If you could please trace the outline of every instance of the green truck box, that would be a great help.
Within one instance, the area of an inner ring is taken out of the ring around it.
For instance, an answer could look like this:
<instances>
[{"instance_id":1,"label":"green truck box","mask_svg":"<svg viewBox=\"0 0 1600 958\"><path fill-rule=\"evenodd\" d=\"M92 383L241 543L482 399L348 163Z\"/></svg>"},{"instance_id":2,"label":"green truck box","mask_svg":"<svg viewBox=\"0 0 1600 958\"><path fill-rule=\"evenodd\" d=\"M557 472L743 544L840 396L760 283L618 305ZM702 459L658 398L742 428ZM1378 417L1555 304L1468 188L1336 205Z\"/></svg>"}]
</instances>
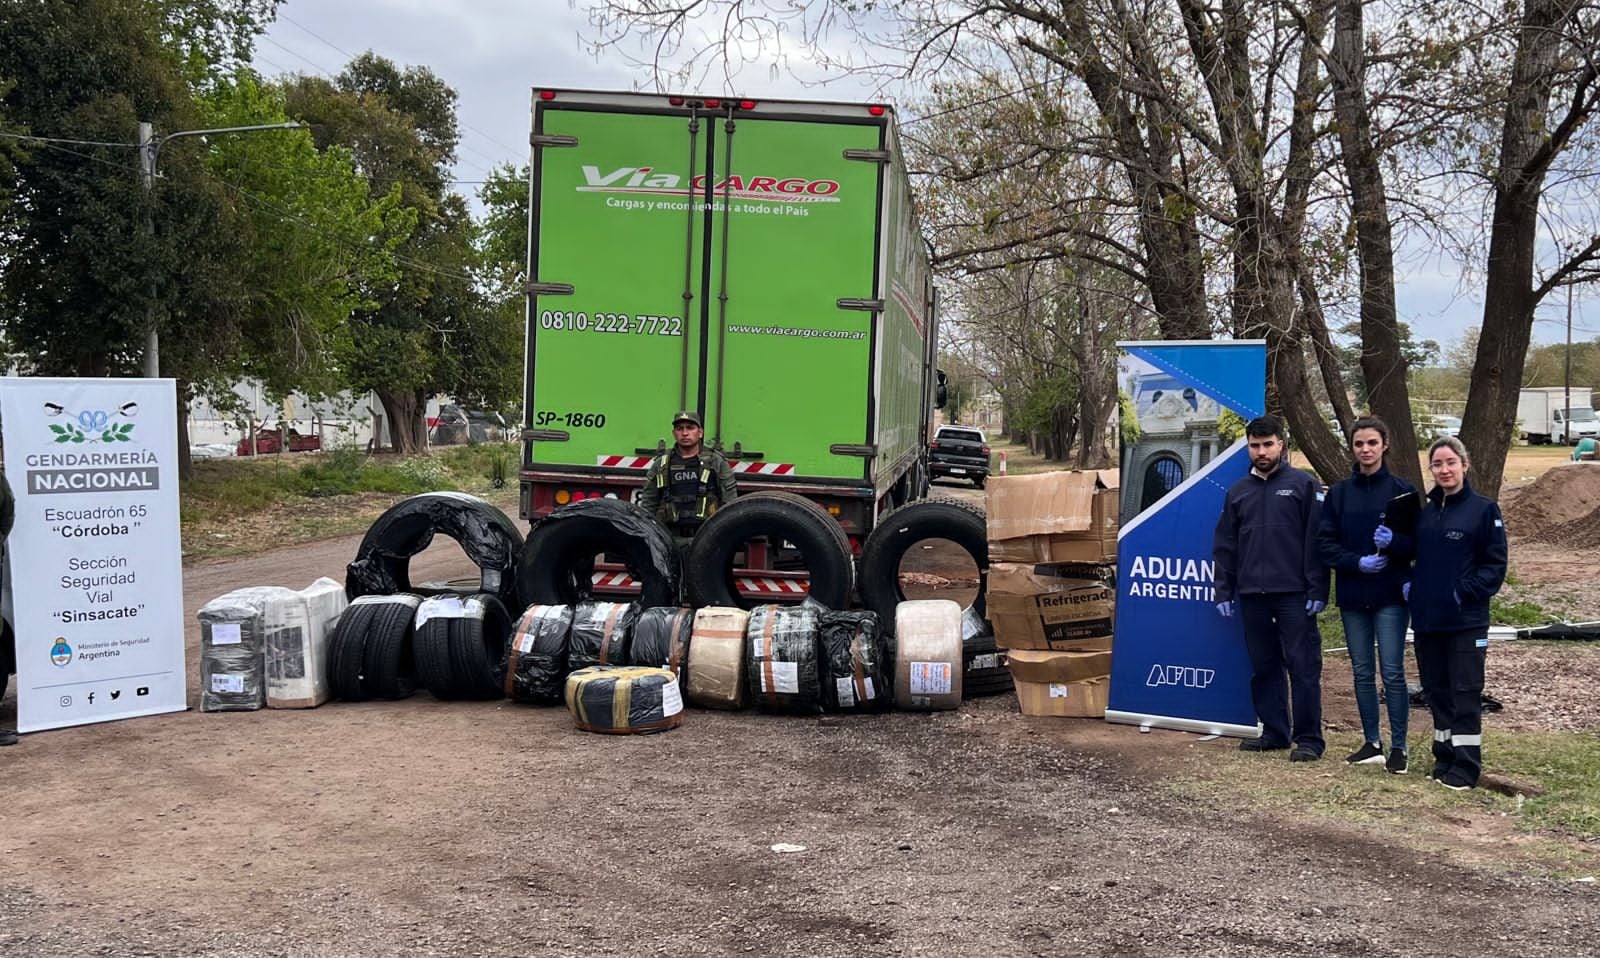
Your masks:
<instances>
[{"instance_id":1,"label":"green truck box","mask_svg":"<svg viewBox=\"0 0 1600 958\"><path fill-rule=\"evenodd\" d=\"M671 447L671 417L677 409L696 410L704 419L706 440L730 458L742 494L770 488L802 493L827 508L858 544L884 510L925 493L928 424L937 381L935 300L927 246L918 227L891 107L886 105L754 100L539 89L533 98L524 442L520 475L521 515L533 521L567 502L594 496L632 497L652 458Z\"/></svg>"}]
</instances>

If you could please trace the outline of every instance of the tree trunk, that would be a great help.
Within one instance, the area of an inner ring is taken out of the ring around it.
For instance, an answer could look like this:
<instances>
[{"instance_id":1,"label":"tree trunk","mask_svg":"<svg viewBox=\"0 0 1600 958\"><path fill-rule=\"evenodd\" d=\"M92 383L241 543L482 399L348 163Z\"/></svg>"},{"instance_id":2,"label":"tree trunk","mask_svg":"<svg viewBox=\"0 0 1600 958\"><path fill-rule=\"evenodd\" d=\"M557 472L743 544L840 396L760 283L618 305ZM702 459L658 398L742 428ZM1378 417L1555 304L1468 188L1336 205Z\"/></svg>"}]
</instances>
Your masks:
<instances>
[{"instance_id":1,"label":"tree trunk","mask_svg":"<svg viewBox=\"0 0 1600 958\"><path fill-rule=\"evenodd\" d=\"M414 454L424 452L426 448L426 422L424 414L426 407L426 398L420 391L374 390L384 408L389 427L392 452L403 454Z\"/></svg>"},{"instance_id":2,"label":"tree trunk","mask_svg":"<svg viewBox=\"0 0 1600 958\"><path fill-rule=\"evenodd\" d=\"M177 455L178 476L180 483L189 481L193 477L194 469L191 454L191 446L188 431L190 403L193 397L193 389L188 381L180 379L176 381L177 443L176 449Z\"/></svg>"},{"instance_id":3,"label":"tree trunk","mask_svg":"<svg viewBox=\"0 0 1600 958\"><path fill-rule=\"evenodd\" d=\"M1389 429L1392 449L1399 453L1388 458L1389 469L1421 488L1424 480L1417 458L1408 452L1418 447L1410 406L1406 367L1397 317L1391 229L1380 159L1371 138L1372 123L1365 86L1363 0L1337 0L1331 70L1343 163L1351 193L1351 209L1356 233L1360 283L1361 366L1371 410L1385 421Z\"/></svg>"},{"instance_id":4,"label":"tree trunk","mask_svg":"<svg viewBox=\"0 0 1600 958\"><path fill-rule=\"evenodd\" d=\"M1576 0L1527 0L1504 115L1488 256L1485 271L1485 305L1460 436L1471 454L1470 480L1479 493L1497 499L1503 477L1505 457L1513 439L1516 410L1537 298L1532 285L1541 191L1550 163L1562 145L1552 145L1547 112L1563 39L1562 27L1571 14Z\"/></svg>"}]
</instances>

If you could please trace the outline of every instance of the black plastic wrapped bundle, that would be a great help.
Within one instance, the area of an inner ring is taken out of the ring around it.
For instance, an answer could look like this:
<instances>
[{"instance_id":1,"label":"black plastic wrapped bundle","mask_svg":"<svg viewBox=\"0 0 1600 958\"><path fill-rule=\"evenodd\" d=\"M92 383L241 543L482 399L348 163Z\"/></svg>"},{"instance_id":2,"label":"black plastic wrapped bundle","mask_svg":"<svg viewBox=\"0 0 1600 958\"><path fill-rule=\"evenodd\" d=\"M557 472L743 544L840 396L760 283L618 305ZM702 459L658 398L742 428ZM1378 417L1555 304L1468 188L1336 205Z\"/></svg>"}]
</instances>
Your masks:
<instances>
[{"instance_id":1,"label":"black plastic wrapped bundle","mask_svg":"<svg viewBox=\"0 0 1600 958\"><path fill-rule=\"evenodd\" d=\"M534 604L523 613L508 640L505 653L497 669L497 676L507 697L519 702L542 704L557 704L561 702L569 669L569 637L574 615L572 606Z\"/></svg>"},{"instance_id":2,"label":"black plastic wrapped bundle","mask_svg":"<svg viewBox=\"0 0 1600 958\"><path fill-rule=\"evenodd\" d=\"M666 669L631 666L616 667L601 666L586 668L572 673L565 682L566 703L579 729L609 734L637 734L661 731L679 726L682 720L682 700L677 679Z\"/></svg>"},{"instance_id":3,"label":"black plastic wrapped bundle","mask_svg":"<svg viewBox=\"0 0 1600 958\"><path fill-rule=\"evenodd\" d=\"M748 645L746 671L748 685L761 710L796 714L818 714L822 709L818 651L818 614L809 608L768 604L752 610L746 633Z\"/></svg>"},{"instance_id":4,"label":"black plastic wrapped bundle","mask_svg":"<svg viewBox=\"0 0 1600 958\"><path fill-rule=\"evenodd\" d=\"M823 616L818 624L823 658L823 673L821 680L824 707L829 711L862 712L886 709L893 703L891 684L893 672L891 642L882 631L878 616L873 611L858 612L833 612Z\"/></svg>"},{"instance_id":5,"label":"black plastic wrapped bundle","mask_svg":"<svg viewBox=\"0 0 1600 958\"><path fill-rule=\"evenodd\" d=\"M641 612L637 603L585 602L575 606L569 644L569 667L573 671L598 665L626 665L629 661L628 644L635 624Z\"/></svg>"},{"instance_id":6,"label":"black plastic wrapped bundle","mask_svg":"<svg viewBox=\"0 0 1600 958\"><path fill-rule=\"evenodd\" d=\"M409 559L427 548L437 533L455 540L480 571L480 591L494 595L506 608L523 608L518 591L517 563L523 544L522 535L510 518L499 508L473 496L454 492L435 492L414 496L392 506L374 522L360 544L356 559L347 566L346 591L352 601L360 596L416 592L409 579Z\"/></svg>"},{"instance_id":7,"label":"black plastic wrapped bundle","mask_svg":"<svg viewBox=\"0 0 1600 958\"><path fill-rule=\"evenodd\" d=\"M631 665L666 668L681 680L686 665L695 611L689 608L657 607L643 610L633 628L629 658Z\"/></svg>"},{"instance_id":8,"label":"black plastic wrapped bundle","mask_svg":"<svg viewBox=\"0 0 1600 958\"><path fill-rule=\"evenodd\" d=\"M258 710L265 706L265 629L263 606L266 598L273 590L265 588L245 588L230 592L206 603L197 614L201 630L200 653L201 707L202 712Z\"/></svg>"}]
</instances>

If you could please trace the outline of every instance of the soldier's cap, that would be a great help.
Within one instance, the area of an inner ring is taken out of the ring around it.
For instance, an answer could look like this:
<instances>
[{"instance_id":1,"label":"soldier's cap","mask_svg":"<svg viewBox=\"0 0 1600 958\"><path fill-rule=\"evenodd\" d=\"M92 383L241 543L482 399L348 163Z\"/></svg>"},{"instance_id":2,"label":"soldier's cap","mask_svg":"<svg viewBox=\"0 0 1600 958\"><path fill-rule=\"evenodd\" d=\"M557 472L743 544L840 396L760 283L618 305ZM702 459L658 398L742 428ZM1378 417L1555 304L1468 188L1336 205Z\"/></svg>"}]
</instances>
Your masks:
<instances>
[{"instance_id":1,"label":"soldier's cap","mask_svg":"<svg viewBox=\"0 0 1600 958\"><path fill-rule=\"evenodd\" d=\"M698 414L692 411L687 410L683 410L676 413L671 423L675 426L681 423L687 422L697 427L703 428L703 424Z\"/></svg>"}]
</instances>

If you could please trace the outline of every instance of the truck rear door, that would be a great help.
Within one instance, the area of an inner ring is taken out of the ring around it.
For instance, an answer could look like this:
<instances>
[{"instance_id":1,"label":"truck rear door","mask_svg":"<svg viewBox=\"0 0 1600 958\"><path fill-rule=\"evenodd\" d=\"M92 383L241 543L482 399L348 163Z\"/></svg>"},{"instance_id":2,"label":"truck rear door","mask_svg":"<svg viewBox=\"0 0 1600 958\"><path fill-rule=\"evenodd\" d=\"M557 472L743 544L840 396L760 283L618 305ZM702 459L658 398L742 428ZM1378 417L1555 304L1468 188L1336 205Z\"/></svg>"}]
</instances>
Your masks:
<instances>
[{"instance_id":1,"label":"truck rear door","mask_svg":"<svg viewBox=\"0 0 1600 958\"><path fill-rule=\"evenodd\" d=\"M883 165L869 158L846 158L846 152L869 153L884 149L884 120L868 117L764 118L761 106L735 116L732 135L721 120L714 129L718 202L713 209L708 291L709 340L707 344L706 435L765 463L764 472L861 480L871 459L829 451L838 444L864 446L872 442L874 312L840 307L840 300L872 301L881 298L878 258Z\"/></svg>"},{"instance_id":2,"label":"truck rear door","mask_svg":"<svg viewBox=\"0 0 1600 958\"><path fill-rule=\"evenodd\" d=\"M691 178L706 168L706 134L693 132L686 116L581 106L564 107L560 98L535 110L535 167L531 224L527 423L547 437L530 444L529 464L605 465L670 437L669 421L675 409L696 408L700 371L698 302L685 300L685 290L697 297L702 286L705 217L689 200Z\"/></svg>"}]
</instances>

